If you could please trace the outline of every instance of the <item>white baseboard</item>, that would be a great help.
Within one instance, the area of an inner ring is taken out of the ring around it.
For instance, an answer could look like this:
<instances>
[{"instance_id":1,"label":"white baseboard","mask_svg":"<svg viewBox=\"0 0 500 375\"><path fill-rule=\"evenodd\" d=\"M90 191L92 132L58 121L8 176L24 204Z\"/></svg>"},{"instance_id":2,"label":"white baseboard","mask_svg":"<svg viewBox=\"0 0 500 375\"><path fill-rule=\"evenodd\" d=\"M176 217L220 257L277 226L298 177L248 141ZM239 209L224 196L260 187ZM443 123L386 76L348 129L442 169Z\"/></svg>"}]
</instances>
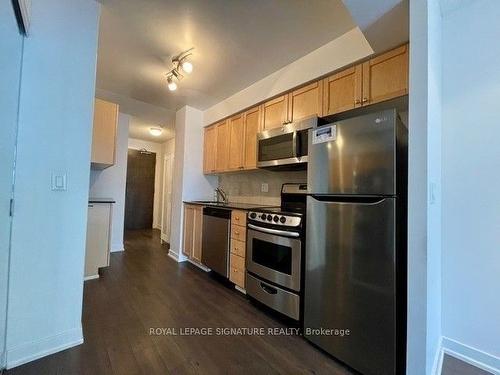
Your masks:
<instances>
[{"instance_id":1,"label":"white baseboard","mask_svg":"<svg viewBox=\"0 0 500 375\"><path fill-rule=\"evenodd\" d=\"M491 354L472 347L447 337L442 337L442 349L443 355L446 353L472 365L495 374L500 375L500 357Z\"/></svg>"},{"instance_id":2,"label":"white baseboard","mask_svg":"<svg viewBox=\"0 0 500 375\"><path fill-rule=\"evenodd\" d=\"M160 236L162 241L169 243L170 242L168 237L164 234L160 234L162 235Z\"/></svg>"},{"instance_id":3,"label":"white baseboard","mask_svg":"<svg viewBox=\"0 0 500 375\"><path fill-rule=\"evenodd\" d=\"M235 285L235 289L240 292L246 295L247 294L245 289L242 288L237 285Z\"/></svg>"},{"instance_id":4,"label":"white baseboard","mask_svg":"<svg viewBox=\"0 0 500 375\"><path fill-rule=\"evenodd\" d=\"M444 355L442 345L442 337L440 337L439 340L436 352L434 356L433 366L432 371L432 375L440 375L442 370L442 366L443 356Z\"/></svg>"},{"instance_id":5,"label":"white baseboard","mask_svg":"<svg viewBox=\"0 0 500 375\"><path fill-rule=\"evenodd\" d=\"M97 275L86 276L84 277L84 281L92 280L97 279L100 277L99 274L95 274Z\"/></svg>"},{"instance_id":6,"label":"white baseboard","mask_svg":"<svg viewBox=\"0 0 500 375\"><path fill-rule=\"evenodd\" d=\"M115 243L111 245L110 253L111 252L119 252L124 251L124 246L123 242L119 243Z\"/></svg>"},{"instance_id":7,"label":"white baseboard","mask_svg":"<svg viewBox=\"0 0 500 375\"><path fill-rule=\"evenodd\" d=\"M180 262L178 254L174 252L171 250L169 250L168 255L170 257L176 261L176 262Z\"/></svg>"},{"instance_id":8,"label":"white baseboard","mask_svg":"<svg viewBox=\"0 0 500 375\"><path fill-rule=\"evenodd\" d=\"M83 339L82 326L66 331L56 335L39 340L26 343L13 348L7 349L7 368L10 369L32 361L55 353L81 344L83 343Z\"/></svg>"}]
</instances>

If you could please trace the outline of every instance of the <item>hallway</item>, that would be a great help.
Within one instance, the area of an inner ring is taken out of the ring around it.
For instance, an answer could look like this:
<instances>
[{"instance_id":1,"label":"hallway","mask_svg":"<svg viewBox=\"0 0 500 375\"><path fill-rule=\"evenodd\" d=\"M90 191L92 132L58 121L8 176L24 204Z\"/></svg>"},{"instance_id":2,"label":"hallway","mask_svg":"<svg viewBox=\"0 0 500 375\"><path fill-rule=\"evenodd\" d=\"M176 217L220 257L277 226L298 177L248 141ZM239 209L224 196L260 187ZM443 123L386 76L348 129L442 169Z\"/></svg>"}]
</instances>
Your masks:
<instances>
[{"instance_id":1,"label":"hallway","mask_svg":"<svg viewBox=\"0 0 500 375\"><path fill-rule=\"evenodd\" d=\"M168 257L166 247L159 245L159 231L133 231L126 233L125 252L111 254L111 265L98 280L85 282L83 321L85 344L44 358L8 371L7 375L98 374L164 374L168 373L185 374L296 374L303 373L347 375L349 371L299 337L281 336L223 336L215 335L216 328L234 327L247 328L281 328L285 327L259 310L242 295L215 280L207 274L188 263L178 264ZM211 336L181 336L180 329L190 327L212 327L215 333ZM175 329L178 335L149 335L149 328L171 328L170 333Z\"/></svg>"}]
</instances>

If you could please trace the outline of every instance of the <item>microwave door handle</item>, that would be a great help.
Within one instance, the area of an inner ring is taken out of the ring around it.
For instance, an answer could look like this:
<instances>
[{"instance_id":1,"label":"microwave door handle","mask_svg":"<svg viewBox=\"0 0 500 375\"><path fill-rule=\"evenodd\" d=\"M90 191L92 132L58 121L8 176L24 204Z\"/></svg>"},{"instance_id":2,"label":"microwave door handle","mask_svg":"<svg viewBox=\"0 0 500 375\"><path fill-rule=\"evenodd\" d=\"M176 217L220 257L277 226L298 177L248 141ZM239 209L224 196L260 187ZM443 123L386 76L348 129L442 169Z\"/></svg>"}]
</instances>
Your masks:
<instances>
[{"instance_id":1,"label":"microwave door handle","mask_svg":"<svg viewBox=\"0 0 500 375\"><path fill-rule=\"evenodd\" d=\"M298 152L299 147L298 144L299 137L297 135L297 131L294 131L293 133L293 137L292 141L293 145L292 148L293 146L292 152L294 157L298 158L299 157Z\"/></svg>"},{"instance_id":2,"label":"microwave door handle","mask_svg":"<svg viewBox=\"0 0 500 375\"><path fill-rule=\"evenodd\" d=\"M299 237L300 235L299 233L279 230L267 228L256 226L252 224L248 224L248 228L265 233L283 236L288 237Z\"/></svg>"}]
</instances>

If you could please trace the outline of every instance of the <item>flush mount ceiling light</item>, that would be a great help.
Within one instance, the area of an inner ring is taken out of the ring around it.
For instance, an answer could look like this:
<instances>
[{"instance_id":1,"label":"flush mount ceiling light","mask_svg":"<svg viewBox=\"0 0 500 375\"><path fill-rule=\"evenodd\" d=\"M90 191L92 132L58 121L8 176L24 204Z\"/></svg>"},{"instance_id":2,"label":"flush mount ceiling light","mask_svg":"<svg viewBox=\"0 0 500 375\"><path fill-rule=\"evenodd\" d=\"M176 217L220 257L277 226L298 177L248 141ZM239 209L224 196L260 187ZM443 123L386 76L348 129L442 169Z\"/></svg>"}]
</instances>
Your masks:
<instances>
[{"instance_id":1,"label":"flush mount ceiling light","mask_svg":"<svg viewBox=\"0 0 500 375\"><path fill-rule=\"evenodd\" d=\"M177 82L175 81L180 81L185 76L181 73L190 74L193 70L193 64L189 60L189 58L192 54L193 47L183 52L172 58L172 67L170 71L166 74L167 78L167 85L170 91L173 91L177 89Z\"/></svg>"},{"instance_id":2,"label":"flush mount ceiling light","mask_svg":"<svg viewBox=\"0 0 500 375\"><path fill-rule=\"evenodd\" d=\"M162 128L158 127L153 127L149 129L150 134L154 136L160 136L162 134L163 130Z\"/></svg>"}]
</instances>

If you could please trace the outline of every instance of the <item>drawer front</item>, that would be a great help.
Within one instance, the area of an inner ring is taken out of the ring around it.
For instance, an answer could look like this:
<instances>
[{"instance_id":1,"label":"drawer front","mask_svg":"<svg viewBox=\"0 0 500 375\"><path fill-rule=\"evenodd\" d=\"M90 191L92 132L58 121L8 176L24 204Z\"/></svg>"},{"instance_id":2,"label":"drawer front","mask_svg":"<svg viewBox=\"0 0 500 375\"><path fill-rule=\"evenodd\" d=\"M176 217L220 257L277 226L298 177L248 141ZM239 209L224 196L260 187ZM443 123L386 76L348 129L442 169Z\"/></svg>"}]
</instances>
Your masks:
<instances>
[{"instance_id":1,"label":"drawer front","mask_svg":"<svg viewBox=\"0 0 500 375\"><path fill-rule=\"evenodd\" d=\"M241 226L233 224L231 228L231 238L234 239L244 242L246 242L246 227Z\"/></svg>"},{"instance_id":2,"label":"drawer front","mask_svg":"<svg viewBox=\"0 0 500 375\"><path fill-rule=\"evenodd\" d=\"M231 221L232 219L232 224L238 225L246 227L246 211L233 210L232 212L232 216Z\"/></svg>"},{"instance_id":3,"label":"drawer front","mask_svg":"<svg viewBox=\"0 0 500 375\"><path fill-rule=\"evenodd\" d=\"M257 278L247 273L246 276L246 288L247 294L271 308L293 319L298 320L300 319L300 298L298 294L292 293Z\"/></svg>"},{"instance_id":4,"label":"drawer front","mask_svg":"<svg viewBox=\"0 0 500 375\"><path fill-rule=\"evenodd\" d=\"M246 248L246 242L234 239L232 239L231 242L231 253L239 256L245 258Z\"/></svg>"},{"instance_id":5,"label":"drawer front","mask_svg":"<svg viewBox=\"0 0 500 375\"><path fill-rule=\"evenodd\" d=\"M230 280L241 288L245 288L245 259L237 255L231 254L230 263Z\"/></svg>"}]
</instances>

